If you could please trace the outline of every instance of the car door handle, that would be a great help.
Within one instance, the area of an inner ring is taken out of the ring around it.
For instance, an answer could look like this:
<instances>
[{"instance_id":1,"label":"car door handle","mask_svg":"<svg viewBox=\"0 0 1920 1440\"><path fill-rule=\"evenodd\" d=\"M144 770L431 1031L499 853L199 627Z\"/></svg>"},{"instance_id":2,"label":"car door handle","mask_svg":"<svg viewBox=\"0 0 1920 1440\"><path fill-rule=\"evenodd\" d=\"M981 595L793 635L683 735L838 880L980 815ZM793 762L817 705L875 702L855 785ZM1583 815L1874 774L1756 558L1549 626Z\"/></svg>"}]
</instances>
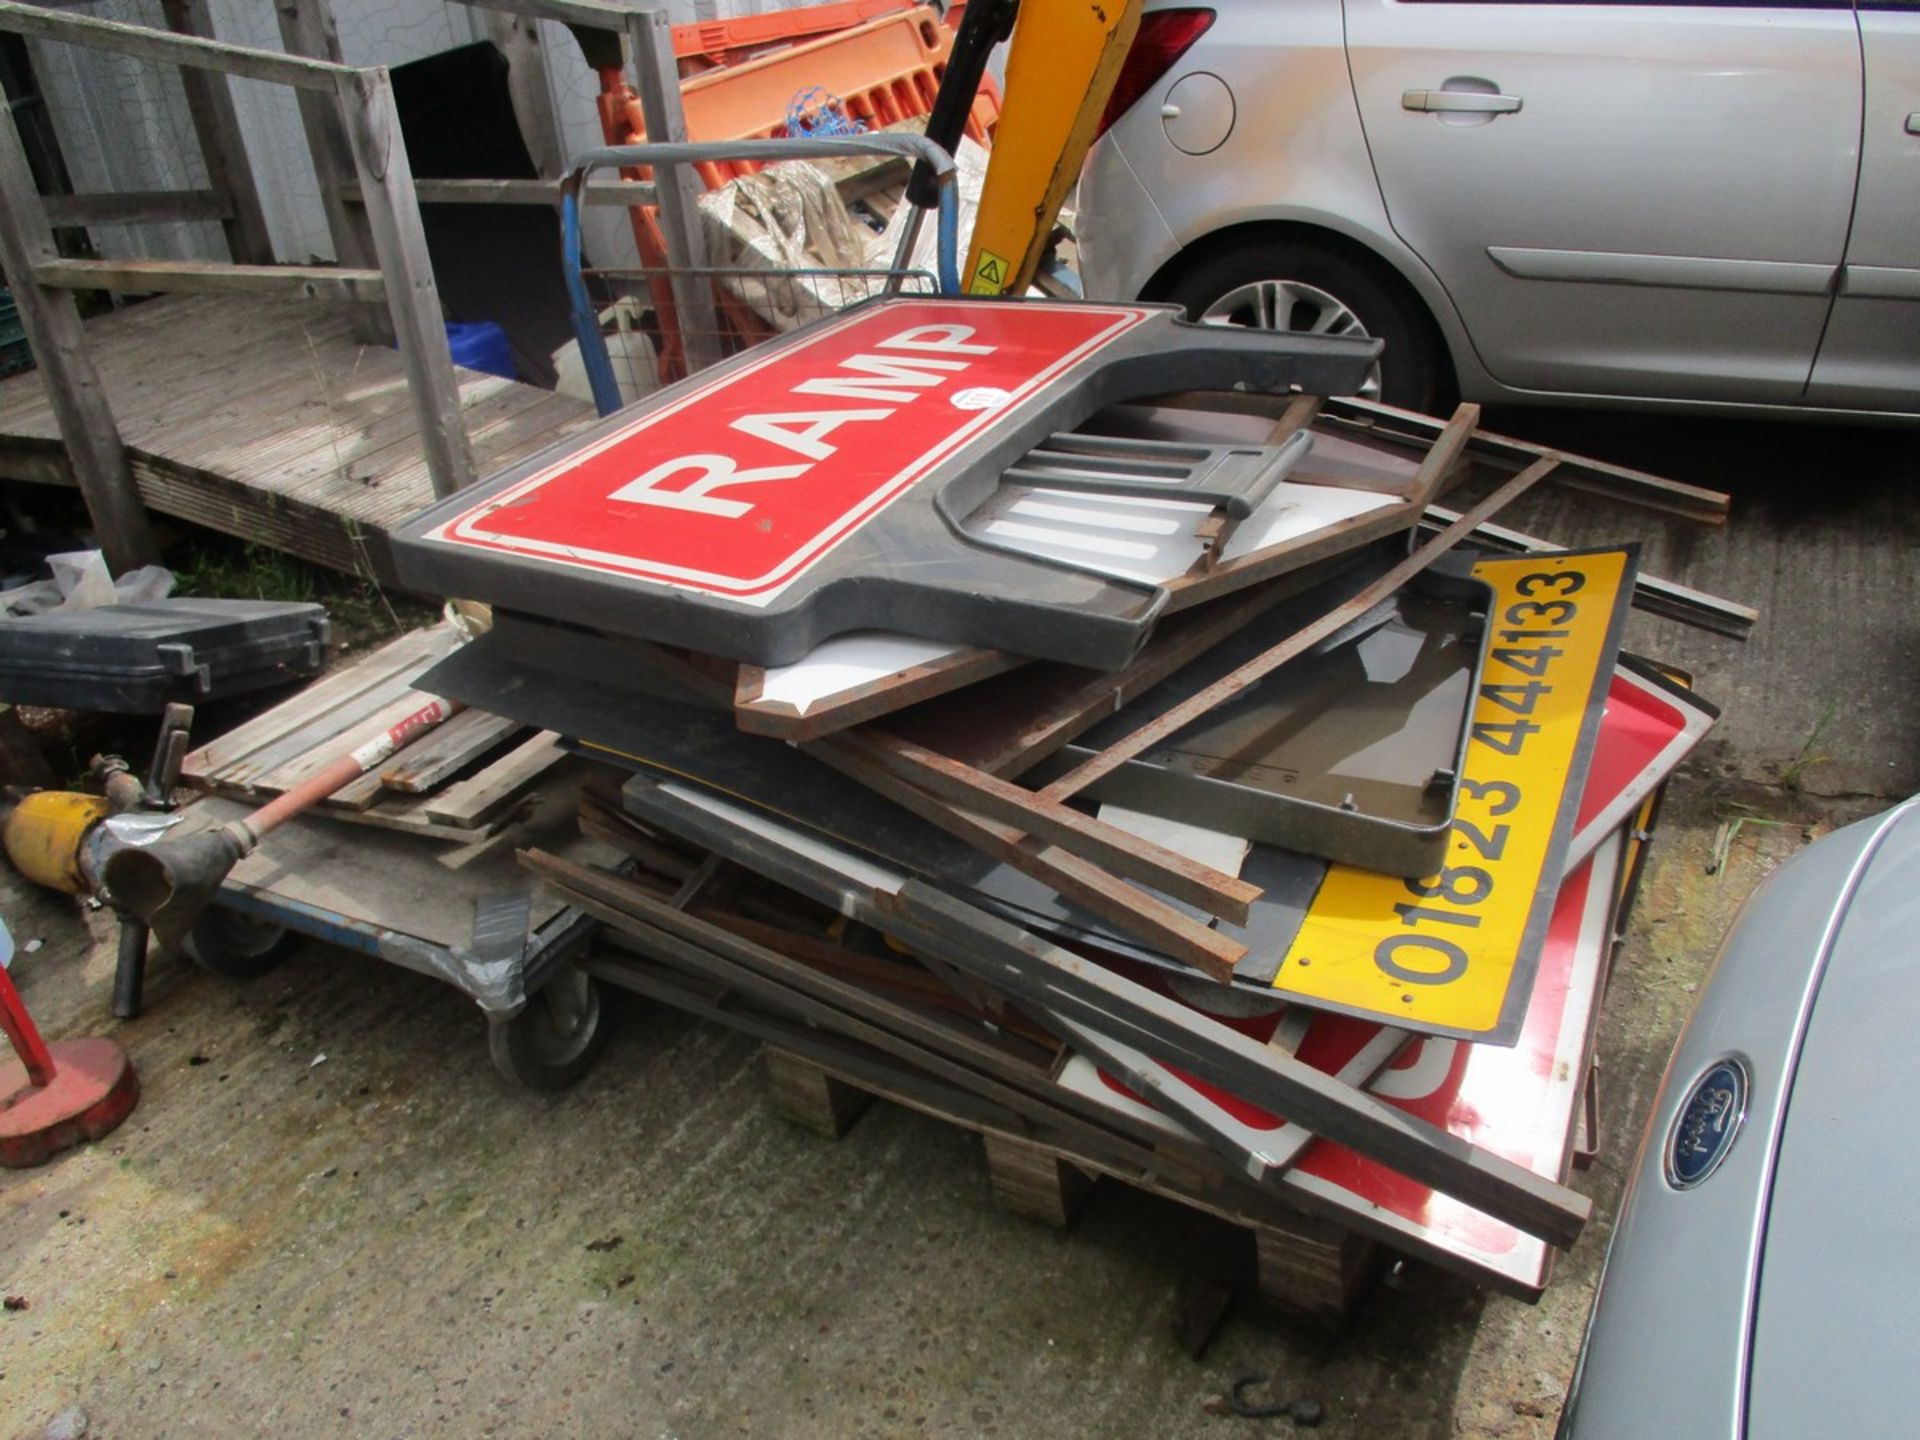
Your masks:
<instances>
[{"instance_id":1,"label":"car door handle","mask_svg":"<svg viewBox=\"0 0 1920 1440\"><path fill-rule=\"evenodd\" d=\"M1402 106L1408 111L1462 113L1501 114L1520 112L1524 103L1520 96L1443 89L1439 90L1408 90L1403 93Z\"/></svg>"},{"instance_id":2,"label":"car door handle","mask_svg":"<svg viewBox=\"0 0 1920 1440\"><path fill-rule=\"evenodd\" d=\"M1911 135L1920 135L1920 111L1907 115L1905 123L1905 132Z\"/></svg>"}]
</instances>

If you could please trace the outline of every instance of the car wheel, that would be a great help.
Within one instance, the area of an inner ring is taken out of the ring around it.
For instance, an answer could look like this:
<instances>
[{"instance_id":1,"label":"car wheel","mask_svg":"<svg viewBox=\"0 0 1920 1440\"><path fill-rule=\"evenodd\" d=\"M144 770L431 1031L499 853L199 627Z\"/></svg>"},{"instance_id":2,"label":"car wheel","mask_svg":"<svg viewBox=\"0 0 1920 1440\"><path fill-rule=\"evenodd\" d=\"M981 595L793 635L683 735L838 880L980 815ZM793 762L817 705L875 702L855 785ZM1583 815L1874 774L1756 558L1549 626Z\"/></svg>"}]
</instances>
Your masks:
<instances>
[{"instance_id":1,"label":"car wheel","mask_svg":"<svg viewBox=\"0 0 1920 1440\"><path fill-rule=\"evenodd\" d=\"M514 1018L489 1025L489 1051L500 1074L531 1089L556 1092L573 1084L592 1066L611 1034L611 1012L598 981L569 963L561 967Z\"/></svg>"},{"instance_id":2,"label":"car wheel","mask_svg":"<svg viewBox=\"0 0 1920 1440\"><path fill-rule=\"evenodd\" d=\"M243 914L220 905L208 906L195 922L185 942L186 952L195 963L212 973L233 979L251 979L267 972L281 961L298 938L282 925Z\"/></svg>"},{"instance_id":3,"label":"car wheel","mask_svg":"<svg viewBox=\"0 0 1920 1440\"><path fill-rule=\"evenodd\" d=\"M1191 319L1207 324L1230 325L1303 334L1370 337L1385 342L1381 359L1358 394L1404 408L1431 413L1444 403L1453 382L1439 336L1417 301L1365 263L1331 246L1297 238L1242 241L1204 256L1176 276L1156 297L1182 305Z\"/></svg>"}]
</instances>

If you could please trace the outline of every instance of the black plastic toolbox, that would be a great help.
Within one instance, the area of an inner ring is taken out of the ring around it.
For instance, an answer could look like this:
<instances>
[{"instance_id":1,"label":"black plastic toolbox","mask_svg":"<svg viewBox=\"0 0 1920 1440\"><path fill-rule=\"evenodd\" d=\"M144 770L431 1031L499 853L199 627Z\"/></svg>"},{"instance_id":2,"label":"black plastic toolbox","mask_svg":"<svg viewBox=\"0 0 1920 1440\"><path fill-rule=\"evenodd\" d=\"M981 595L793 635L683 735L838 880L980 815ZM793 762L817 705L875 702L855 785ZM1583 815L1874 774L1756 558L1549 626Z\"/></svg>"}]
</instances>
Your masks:
<instances>
[{"instance_id":1,"label":"black plastic toolbox","mask_svg":"<svg viewBox=\"0 0 1920 1440\"><path fill-rule=\"evenodd\" d=\"M312 678L325 668L329 623L323 606L309 603L178 598L0 620L0 700L22 704L119 713L157 713L171 701L197 703Z\"/></svg>"}]
</instances>

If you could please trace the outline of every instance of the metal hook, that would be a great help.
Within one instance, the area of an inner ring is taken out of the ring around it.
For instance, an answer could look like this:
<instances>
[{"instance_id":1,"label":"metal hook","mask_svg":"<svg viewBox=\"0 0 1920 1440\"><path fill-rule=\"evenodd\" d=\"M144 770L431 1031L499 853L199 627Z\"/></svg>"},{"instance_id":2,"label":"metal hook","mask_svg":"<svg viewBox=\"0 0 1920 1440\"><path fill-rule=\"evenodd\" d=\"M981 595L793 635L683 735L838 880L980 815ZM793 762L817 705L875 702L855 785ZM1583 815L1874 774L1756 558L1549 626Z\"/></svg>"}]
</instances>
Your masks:
<instances>
[{"instance_id":1,"label":"metal hook","mask_svg":"<svg viewBox=\"0 0 1920 1440\"><path fill-rule=\"evenodd\" d=\"M1252 1387L1267 1384L1273 1377L1267 1374L1253 1373L1238 1378L1231 1385L1228 1399L1234 1414L1247 1418L1286 1417L1302 1428L1317 1427L1324 1417L1324 1409L1319 1402L1310 1398L1303 1398L1256 1403L1245 1399L1244 1391Z\"/></svg>"}]
</instances>

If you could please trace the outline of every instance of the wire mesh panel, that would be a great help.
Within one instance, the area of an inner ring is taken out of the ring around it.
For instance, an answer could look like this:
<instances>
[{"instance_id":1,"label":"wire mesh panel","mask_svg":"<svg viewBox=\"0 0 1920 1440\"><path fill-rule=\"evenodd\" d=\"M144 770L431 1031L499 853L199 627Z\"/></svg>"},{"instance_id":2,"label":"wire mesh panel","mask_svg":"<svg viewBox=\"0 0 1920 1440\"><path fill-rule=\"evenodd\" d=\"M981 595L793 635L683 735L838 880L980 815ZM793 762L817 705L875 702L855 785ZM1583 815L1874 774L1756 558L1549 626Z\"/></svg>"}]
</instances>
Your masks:
<instances>
[{"instance_id":1,"label":"wire mesh panel","mask_svg":"<svg viewBox=\"0 0 1920 1440\"><path fill-rule=\"evenodd\" d=\"M589 391L602 415L773 335L787 333L883 294L957 294L955 172L951 156L919 135L886 134L699 144L622 146L584 154L562 188L562 251L576 337L575 354L557 358L561 388ZM873 234L851 218L832 182L812 165L772 163L766 170L739 176L701 201L697 221L725 264L594 268L585 264L580 237L580 194L591 171L608 168L630 171L713 161L800 162L852 155L888 155L927 165L936 182L934 272L920 271L913 260L921 210L902 204L884 230Z\"/></svg>"},{"instance_id":2,"label":"wire mesh panel","mask_svg":"<svg viewBox=\"0 0 1920 1440\"><path fill-rule=\"evenodd\" d=\"M709 284L715 299L712 353L729 357L771 336L792 331L882 294L938 295L938 284L931 272L875 268L849 269L733 266L689 270ZM655 294L668 286L673 272L665 268L616 268L585 268L581 274L593 299L622 404L629 404L678 377L661 360L664 340ZM691 332L684 317L676 317L675 324L682 345Z\"/></svg>"}]
</instances>

